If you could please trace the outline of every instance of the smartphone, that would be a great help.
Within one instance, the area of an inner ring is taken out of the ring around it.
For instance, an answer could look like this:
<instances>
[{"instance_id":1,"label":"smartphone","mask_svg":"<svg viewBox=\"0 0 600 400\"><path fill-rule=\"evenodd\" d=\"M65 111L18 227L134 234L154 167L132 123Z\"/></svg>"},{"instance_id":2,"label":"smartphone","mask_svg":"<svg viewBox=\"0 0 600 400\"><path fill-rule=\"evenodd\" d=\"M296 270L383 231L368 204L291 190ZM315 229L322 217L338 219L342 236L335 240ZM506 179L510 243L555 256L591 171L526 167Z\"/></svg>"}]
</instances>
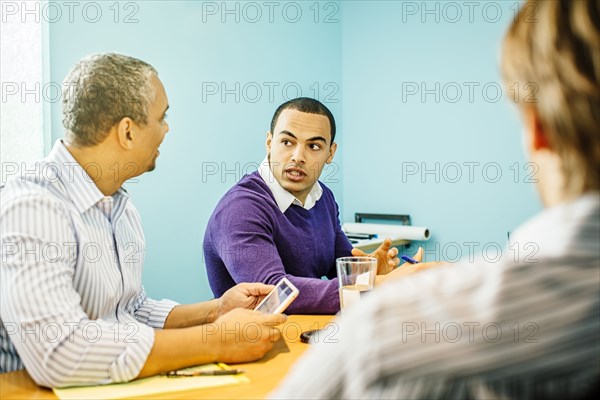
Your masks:
<instances>
[{"instance_id":1,"label":"smartphone","mask_svg":"<svg viewBox=\"0 0 600 400\"><path fill-rule=\"evenodd\" d=\"M272 314L282 313L292 302L298 295L299 291L285 276L275 287L258 305L255 309L257 311Z\"/></svg>"}]
</instances>

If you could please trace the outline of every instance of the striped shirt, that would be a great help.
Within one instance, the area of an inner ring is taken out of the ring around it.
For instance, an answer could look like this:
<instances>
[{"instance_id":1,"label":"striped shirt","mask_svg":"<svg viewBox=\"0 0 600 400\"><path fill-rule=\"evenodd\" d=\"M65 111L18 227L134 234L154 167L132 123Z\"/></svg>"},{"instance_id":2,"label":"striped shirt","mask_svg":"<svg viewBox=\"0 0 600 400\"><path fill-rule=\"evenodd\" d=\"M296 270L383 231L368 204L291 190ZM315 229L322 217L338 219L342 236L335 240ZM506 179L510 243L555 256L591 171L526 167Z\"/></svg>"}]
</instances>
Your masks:
<instances>
[{"instance_id":1,"label":"striped shirt","mask_svg":"<svg viewBox=\"0 0 600 400\"><path fill-rule=\"evenodd\" d=\"M25 368L38 384L51 387L98 384L128 381L138 376L154 343L154 328L162 328L167 316L176 303L168 300L156 301L147 297L141 282L141 277L145 254L144 238L139 215L122 187L112 196L104 196L86 172L71 155L61 141L57 141L49 156L37 164L35 169L23 172L20 177L8 181L1 192L0 213L1 254L0 285L0 371L5 372ZM89 165L87 169L91 173L112 173Z\"/></svg>"},{"instance_id":2,"label":"striped shirt","mask_svg":"<svg viewBox=\"0 0 600 400\"><path fill-rule=\"evenodd\" d=\"M513 234L510 245L497 264L488 264L478 261L421 272L386 284L376 290L321 334L274 394L272 398L367 398L390 399L427 398L574 398L587 395L600 375L600 278L600 201L598 193L590 193L573 202L547 209Z\"/></svg>"}]
</instances>

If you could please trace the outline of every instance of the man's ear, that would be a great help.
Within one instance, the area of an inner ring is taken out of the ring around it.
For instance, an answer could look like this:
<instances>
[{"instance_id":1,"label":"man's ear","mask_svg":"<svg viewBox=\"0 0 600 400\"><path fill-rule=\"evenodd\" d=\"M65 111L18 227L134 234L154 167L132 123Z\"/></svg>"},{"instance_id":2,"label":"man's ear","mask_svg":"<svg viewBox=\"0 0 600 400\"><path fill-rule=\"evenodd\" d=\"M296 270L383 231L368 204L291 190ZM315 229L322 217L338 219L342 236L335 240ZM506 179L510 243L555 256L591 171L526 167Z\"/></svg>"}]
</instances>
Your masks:
<instances>
[{"instance_id":1,"label":"man's ear","mask_svg":"<svg viewBox=\"0 0 600 400\"><path fill-rule=\"evenodd\" d=\"M332 161L336 152L337 148L337 142L336 144L335 142L331 144L329 151L329 156L326 162L328 164L330 164Z\"/></svg>"},{"instance_id":2,"label":"man's ear","mask_svg":"<svg viewBox=\"0 0 600 400\"><path fill-rule=\"evenodd\" d=\"M266 135L266 144L265 142L266 150L267 154L270 154L271 150L271 145L273 137L272 133L269 130Z\"/></svg>"},{"instance_id":3,"label":"man's ear","mask_svg":"<svg viewBox=\"0 0 600 400\"><path fill-rule=\"evenodd\" d=\"M117 135L119 143L124 149L130 150L134 147L135 131L135 125L130 117L125 117L118 122L116 126L117 131Z\"/></svg>"},{"instance_id":4,"label":"man's ear","mask_svg":"<svg viewBox=\"0 0 600 400\"><path fill-rule=\"evenodd\" d=\"M552 150L548 137L547 132L535 107L530 106L525 108L523 112L524 118L525 137L528 151L533 152L543 150Z\"/></svg>"}]
</instances>

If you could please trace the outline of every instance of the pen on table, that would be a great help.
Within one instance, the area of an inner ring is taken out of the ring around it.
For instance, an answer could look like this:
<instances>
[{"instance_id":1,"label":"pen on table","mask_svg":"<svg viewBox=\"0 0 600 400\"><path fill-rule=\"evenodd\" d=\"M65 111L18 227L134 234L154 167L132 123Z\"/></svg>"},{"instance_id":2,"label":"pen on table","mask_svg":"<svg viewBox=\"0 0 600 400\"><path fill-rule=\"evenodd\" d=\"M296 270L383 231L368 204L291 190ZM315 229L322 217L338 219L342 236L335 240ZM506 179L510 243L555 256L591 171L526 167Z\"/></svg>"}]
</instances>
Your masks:
<instances>
[{"instance_id":1,"label":"pen on table","mask_svg":"<svg viewBox=\"0 0 600 400\"><path fill-rule=\"evenodd\" d=\"M411 264L416 264L420 262L416 260L411 257L406 255L402 255L401 258L405 261Z\"/></svg>"},{"instance_id":2,"label":"pen on table","mask_svg":"<svg viewBox=\"0 0 600 400\"><path fill-rule=\"evenodd\" d=\"M169 377L187 377L208 376L216 376L231 375L235 375L240 374L245 372L244 370L234 369L229 370L210 370L191 372L170 371L163 374Z\"/></svg>"}]
</instances>

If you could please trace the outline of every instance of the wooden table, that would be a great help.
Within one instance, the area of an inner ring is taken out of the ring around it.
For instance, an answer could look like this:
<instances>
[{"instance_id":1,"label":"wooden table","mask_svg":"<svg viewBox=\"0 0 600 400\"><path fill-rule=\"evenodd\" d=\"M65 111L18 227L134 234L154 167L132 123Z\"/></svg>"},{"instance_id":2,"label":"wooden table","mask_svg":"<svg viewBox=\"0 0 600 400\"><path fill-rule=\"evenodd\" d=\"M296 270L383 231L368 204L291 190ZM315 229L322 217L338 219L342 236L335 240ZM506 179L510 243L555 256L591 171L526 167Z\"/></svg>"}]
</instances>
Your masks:
<instances>
[{"instance_id":1,"label":"wooden table","mask_svg":"<svg viewBox=\"0 0 600 400\"><path fill-rule=\"evenodd\" d=\"M250 383L165 394L145 398L194 399L200 398L221 399L260 399L264 398L273 391L302 353L307 349L308 345L301 342L299 337L301 332L312 329L321 329L334 318L331 316L295 315L289 317L287 322L280 327L283 338L259 361L243 364L236 364L236 368L245 370ZM51 390L37 386L24 370L0 374L0 399L4 400L13 399L57 399Z\"/></svg>"}]
</instances>

